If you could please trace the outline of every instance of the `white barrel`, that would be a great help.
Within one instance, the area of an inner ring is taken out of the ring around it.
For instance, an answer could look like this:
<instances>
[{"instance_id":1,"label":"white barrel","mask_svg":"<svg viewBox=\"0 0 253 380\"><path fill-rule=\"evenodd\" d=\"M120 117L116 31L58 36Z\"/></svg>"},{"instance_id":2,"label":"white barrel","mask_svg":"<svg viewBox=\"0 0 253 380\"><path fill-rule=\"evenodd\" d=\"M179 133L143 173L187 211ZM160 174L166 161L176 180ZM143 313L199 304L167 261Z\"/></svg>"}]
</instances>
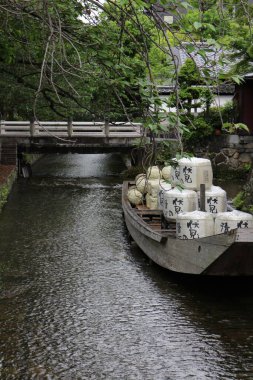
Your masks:
<instances>
[{"instance_id":1,"label":"white barrel","mask_svg":"<svg viewBox=\"0 0 253 380\"><path fill-rule=\"evenodd\" d=\"M147 191L147 179L145 174L140 174L136 176L135 181L136 186L137 190L141 192L143 194L145 194Z\"/></svg>"},{"instance_id":2,"label":"white barrel","mask_svg":"<svg viewBox=\"0 0 253 380\"><path fill-rule=\"evenodd\" d=\"M178 215L176 219L176 234L177 238L182 239L196 239L214 235L214 219L212 214L200 211L195 211L191 212L185 212Z\"/></svg>"},{"instance_id":3,"label":"white barrel","mask_svg":"<svg viewBox=\"0 0 253 380\"><path fill-rule=\"evenodd\" d=\"M160 179L156 179L152 180L148 180L147 183L147 191L150 196L155 197L157 198L159 189L160 181Z\"/></svg>"},{"instance_id":4,"label":"white barrel","mask_svg":"<svg viewBox=\"0 0 253 380\"><path fill-rule=\"evenodd\" d=\"M158 209L162 210L163 209L164 199L164 193L167 191L171 190L171 184L170 184L165 181L161 181L159 185L158 192L158 197L157 195L158 201Z\"/></svg>"},{"instance_id":5,"label":"white barrel","mask_svg":"<svg viewBox=\"0 0 253 380\"><path fill-rule=\"evenodd\" d=\"M161 172L158 166L151 166L153 167L149 167L147 171L147 177L149 180L160 179L161 177Z\"/></svg>"},{"instance_id":6,"label":"white barrel","mask_svg":"<svg viewBox=\"0 0 253 380\"><path fill-rule=\"evenodd\" d=\"M192 190L200 190L200 184L205 184L206 189L210 189L212 185L213 175L211 161L208 159L193 157L189 158L183 158L179 160L180 175L180 179L184 188Z\"/></svg>"},{"instance_id":7,"label":"white barrel","mask_svg":"<svg viewBox=\"0 0 253 380\"><path fill-rule=\"evenodd\" d=\"M250 214L236 210L234 210L230 212L218 213L215 218L215 234L227 233L234 229L238 228L242 229L247 228L253 228L253 216Z\"/></svg>"},{"instance_id":8,"label":"white barrel","mask_svg":"<svg viewBox=\"0 0 253 380\"><path fill-rule=\"evenodd\" d=\"M166 180L171 180L172 167L170 166L165 166L162 170L161 175L162 173L162 178Z\"/></svg>"},{"instance_id":9,"label":"white barrel","mask_svg":"<svg viewBox=\"0 0 253 380\"><path fill-rule=\"evenodd\" d=\"M153 210L158 208L158 201L157 197L154 197L149 194L146 194L146 205L149 209Z\"/></svg>"},{"instance_id":10,"label":"white barrel","mask_svg":"<svg viewBox=\"0 0 253 380\"><path fill-rule=\"evenodd\" d=\"M143 196L141 192L139 192L136 188L132 188L128 190L127 197L130 203L134 205L137 205L142 203L143 201Z\"/></svg>"},{"instance_id":11,"label":"white barrel","mask_svg":"<svg viewBox=\"0 0 253 380\"><path fill-rule=\"evenodd\" d=\"M225 190L218 186L211 186L211 188L206 190L205 193L205 210L206 212L215 213L226 212L227 210L227 195ZM198 196L200 197L200 192L198 192Z\"/></svg>"},{"instance_id":12,"label":"white barrel","mask_svg":"<svg viewBox=\"0 0 253 380\"><path fill-rule=\"evenodd\" d=\"M182 212L188 212L197 210L198 206L198 200L196 192L191 190L181 190L174 188L164 193L164 200L163 209L164 217L168 220L175 219L178 214Z\"/></svg>"}]
</instances>

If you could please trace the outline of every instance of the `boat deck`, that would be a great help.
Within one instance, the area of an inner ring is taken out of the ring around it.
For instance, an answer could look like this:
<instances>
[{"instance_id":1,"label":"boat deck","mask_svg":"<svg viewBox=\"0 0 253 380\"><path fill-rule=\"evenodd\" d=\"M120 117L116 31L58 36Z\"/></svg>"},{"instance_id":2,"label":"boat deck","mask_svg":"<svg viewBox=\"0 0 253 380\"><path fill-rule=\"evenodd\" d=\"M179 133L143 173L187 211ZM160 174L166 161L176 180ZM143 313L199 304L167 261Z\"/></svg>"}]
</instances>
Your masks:
<instances>
[{"instance_id":1,"label":"boat deck","mask_svg":"<svg viewBox=\"0 0 253 380\"><path fill-rule=\"evenodd\" d=\"M152 210L148 209L146 205L138 205L132 208L136 211L136 213L143 221L145 223L153 230L158 233L160 233L164 236L173 235L175 235L176 231L176 222L172 221L171 222L167 222L164 217L163 214L162 210L156 209L158 210Z\"/></svg>"}]
</instances>

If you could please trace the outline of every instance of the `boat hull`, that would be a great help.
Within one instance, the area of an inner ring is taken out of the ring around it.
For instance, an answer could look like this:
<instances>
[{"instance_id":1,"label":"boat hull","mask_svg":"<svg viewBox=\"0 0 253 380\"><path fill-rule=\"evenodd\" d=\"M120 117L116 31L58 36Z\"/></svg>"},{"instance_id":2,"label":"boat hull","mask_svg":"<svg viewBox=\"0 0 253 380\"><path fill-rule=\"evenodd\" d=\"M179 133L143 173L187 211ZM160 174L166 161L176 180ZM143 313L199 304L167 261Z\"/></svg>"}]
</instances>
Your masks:
<instances>
[{"instance_id":1,"label":"boat hull","mask_svg":"<svg viewBox=\"0 0 253 380\"><path fill-rule=\"evenodd\" d=\"M174 234L166 236L155 232L146 225L132 208L128 202L123 202L123 208L126 225L131 236L136 243L147 256L157 264L171 271L179 273L210 276L253 276L253 246L252 235L253 231L247 231L247 235L244 239L238 232L234 231L234 233L216 235L199 239L187 240L181 240L176 238Z\"/></svg>"}]
</instances>

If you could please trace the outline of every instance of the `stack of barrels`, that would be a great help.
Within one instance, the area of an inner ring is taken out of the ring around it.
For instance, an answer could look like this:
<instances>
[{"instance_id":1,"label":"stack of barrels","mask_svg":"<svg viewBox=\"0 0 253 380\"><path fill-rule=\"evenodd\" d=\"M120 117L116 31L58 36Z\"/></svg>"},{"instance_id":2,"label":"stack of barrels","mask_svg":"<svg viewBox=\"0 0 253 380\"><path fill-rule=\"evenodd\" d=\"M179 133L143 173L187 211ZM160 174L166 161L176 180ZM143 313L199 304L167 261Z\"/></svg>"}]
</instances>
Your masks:
<instances>
[{"instance_id":1,"label":"stack of barrels","mask_svg":"<svg viewBox=\"0 0 253 380\"><path fill-rule=\"evenodd\" d=\"M146 201L146 206L151 209L162 209L165 219L169 222L176 221L177 238L182 239L194 239L228 232L236 228L248 228L253 227L253 215L235 210L227 212L227 196L225 191L220 187L213 185L213 174L210 160L202 158L192 157L190 158L182 158L178 160L174 159L173 166L166 166L160 171L157 166L150 167L145 174L139 174L136 178L136 187L128 192L135 194L135 200L129 198L130 202L136 204L140 204ZM204 211L200 211L200 191L201 185L205 185L204 204Z\"/></svg>"}]
</instances>

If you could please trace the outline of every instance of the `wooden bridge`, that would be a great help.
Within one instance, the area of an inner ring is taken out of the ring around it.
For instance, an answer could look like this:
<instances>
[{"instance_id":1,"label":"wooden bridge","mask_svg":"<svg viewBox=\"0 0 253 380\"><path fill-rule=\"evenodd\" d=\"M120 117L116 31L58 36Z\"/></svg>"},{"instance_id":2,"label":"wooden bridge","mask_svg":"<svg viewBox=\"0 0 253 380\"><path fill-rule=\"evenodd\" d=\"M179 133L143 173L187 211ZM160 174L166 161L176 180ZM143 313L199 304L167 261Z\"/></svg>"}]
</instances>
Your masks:
<instances>
[{"instance_id":1,"label":"wooden bridge","mask_svg":"<svg viewBox=\"0 0 253 380\"><path fill-rule=\"evenodd\" d=\"M119 122L115 123L99 122L77 122L70 120L61 122L49 121L0 121L0 163L5 164L15 164L17 160L17 155L23 152L34 153L101 153L114 151L118 151L122 152L131 150L136 142L136 139L140 138L144 135L141 123L129 123Z\"/></svg>"}]
</instances>

